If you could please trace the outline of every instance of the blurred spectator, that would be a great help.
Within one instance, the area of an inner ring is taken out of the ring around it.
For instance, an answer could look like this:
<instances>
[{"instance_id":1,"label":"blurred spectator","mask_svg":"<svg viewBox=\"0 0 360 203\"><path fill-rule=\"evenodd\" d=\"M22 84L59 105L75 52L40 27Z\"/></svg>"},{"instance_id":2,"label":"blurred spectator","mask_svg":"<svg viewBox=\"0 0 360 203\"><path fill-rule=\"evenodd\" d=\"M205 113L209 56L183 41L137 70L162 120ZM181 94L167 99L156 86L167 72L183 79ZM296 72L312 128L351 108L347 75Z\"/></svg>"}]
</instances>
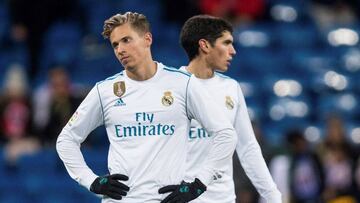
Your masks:
<instances>
[{"instance_id":1,"label":"blurred spectator","mask_svg":"<svg viewBox=\"0 0 360 203\"><path fill-rule=\"evenodd\" d=\"M339 26L352 25L358 21L359 14L360 8L359 9L360 4L359 1L355 0L313 0L309 10L315 21L318 25L320 29L325 30L330 28L333 26Z\"/></svg>"},{"instance_id":2,"label":"blurred spectator","mask_svg":"<svg viewBox=\"0 0 360 203\"><path fill-rule=\"evenodd\" d=\"M56 65L50 69L48 77L48 83L44 86L39 88L34 94L34 98L35 110L38 113L34 115L34 123L37 131L40 135L42 143L46 146L55 146L56 139L62 129L68 121L77 108L81 101L81 98L78 97L72 88L70 80L65 68L60 65Z\"/></svg>"},{"instance_id":3,"label":"blurred spectator","mask_svg":"<svg viewBox=\"0 0 360 203\"><path fill-rule=\"evenodd\" d=\"M225 18L229 20L235 24L235 25L242 22L251 22L263 17L266 11L266 5L264 0L199 0L199 6L202 13L208 14Z\"/></svg>"},{"instance_id":4,"label":"blurred spectator","mask_svg":"<svg viewBox=\"0 0 360 203\"><path fill-rule=\"evenodd\" d=\"M274 156L273 158L270 162L269 164L269 168L273 178L280 191L282 195L282 199L284 203L288 203L290 202L290 198L291 196L289 187L290 169L290 156L285 153Z\"/></svg>"},{"instance_id":5,"label":"blurred spectator","mask_svg":"<svg viewBox=\"0 0 360 203\"><path fill-rule=\"evenodd\" d=\"M25 74L22 68L17 65L12 65L9 69L6 75L5 80L4 91L0 101L0 111L1 139L5 146L5 153L6 159L11 165L16 164L16 160L23 154L35 152L39 147L38 141L32 137L31 117L32 111L30 100L27 93L28 88Z\"/></svg>"},{"instance_id":6,"label":"blurred spectator","mask_svg":"<svg viewBox=\"0 0 360 203\"><path fill-rule=\"evenodd\" d=\"M285 203L289 202L294 203L314 203L321 202L321 195L324 187L324 179L323 168L317 155L311 149L302 132L298 130L291 130L286 133L289 151L288 154L281 154L273 158L270 164L271 173L273 174L274 179L283 195L283 200Z\"/></svg>"},{"instance_id":7,"label":"blurred spectator","mask_svg":"<svg viewBox=\"0 0 360 203\"><path fill-rule=\"evenodd\" d=\"M341 118L335 115L331 115L327 120L326 133L323 143L318 147L318 153L320 154L325 171L325 186L324 197L326 201L332 201L345 196L354 196L354 183L353 179L354 171L353 172L354 166L355 154L350 143L347 141L343 124Z\"/></svg>"},{"instance_id":8,"label":"blurred spectator","mask_svg":"<svg viewBox=\"0 0 360 203\"><path fill-rule=\"evenodd\" d=\"M289 148L291 152L290 175L290 185L291 201L295 203L309 202L320 202L324 184L324 179L323 168L321 164L320 160L317 156L311 149L307 141L301 131L297 130L293 130L288 132L286 136L289 144Z\"/></svg>"},{"instance_id":9,"label":"blurred spectator","mask_svg":"<svg viewBox=\"0 0 360 203\"><path fill-rule=\"evenodd\" d=\"M346 151L342 145L334 146L330 147L326 157L324 157L325 177L326 177L324 197L326 201L334 201L337 199L344 198L345 195L349 198L355 194L355 191L353 191L353 163L349 156L347 156Z\"/></svg>"},{"instance_id":10,"label":"blurred spectator","mask_svg":"<svg viewBox=\"0 0 360 203\"><path fill-rule=\"evenodd\" d=\"M322 157L326 157L326 154L333 149L338 149L340 148L345 150L345 153L353 159L355 159L356 158L351 156L356 156L354 150L352 146L347 139L344 127L344 124L342 120L339 116L335 114L332 114L328 116L326 123L325 136L323 142L319 144L321 146L317 147L319 155Z\"/></svg>"},{"instance_id":11,"label":"blurred spectator","mask_svg":"<svg viewBox=\"0 0 360 203\"><path fill-rule=\"evenodd\" d=\"M29 76L31 80L36 74L39 63L42 44L43 42L44 35L51 24L56 21L61 20L69 20L83 22L83 16L82 12L77 1L69 0L36 0L32 1L22 0L9 0L8 3L12 26L11 29L11 35L14 41L26 41L30 58Z\"/></svg>"},{"instance_id":12,"label":"blurred spectator","mask_svg":"<svg viewBox=\"0 0 360 203\"><path fill-rule=\"evenodd\" d=\"M354 175L354 179L356 187L355 192L357 200L357 202L360 202L360 157L358 156L356 167Z\"/></svg>"}]
</instances>

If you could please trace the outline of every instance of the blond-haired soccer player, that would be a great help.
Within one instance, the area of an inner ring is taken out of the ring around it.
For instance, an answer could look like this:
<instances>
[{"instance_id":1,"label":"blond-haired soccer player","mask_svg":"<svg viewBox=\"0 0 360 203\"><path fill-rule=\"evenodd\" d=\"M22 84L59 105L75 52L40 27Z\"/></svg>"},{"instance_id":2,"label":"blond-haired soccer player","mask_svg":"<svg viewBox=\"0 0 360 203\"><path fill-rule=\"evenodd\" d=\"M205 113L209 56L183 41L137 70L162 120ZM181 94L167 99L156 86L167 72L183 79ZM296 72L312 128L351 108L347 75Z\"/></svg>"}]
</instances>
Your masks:
<instances>
[{"instance_id":1,"label":"blond-haired soccer player","mask_svg":"<svg viewBox=\"0 0 360 203\"><path fill-rule=\"evenodd\" d=\"M234 151L237 140L235 130L224 114L204 91L198 80L188 74L166 66L158 62L153 61L150 48L152 43L152 38L149 23L144 15L136 13L128 12L124 14L117 14L105 21L103 36L109 40L116 56L125 70L96 84L86 97L60 134L57 140L57 151L71 177L94 193L104 195L103 202L124 202L128 203L151 202L160 202L167 195L158 193L158 189L168 184L180 184L183 189L181 202L188 202L202 194L213 180L213 176L221 167L225 163L229 162ZM197 119L214 138L212 148L205 158L202 168L190 182L184 182L187 154L187 136L190 126L190 119ZM101 125L105 126L110 143L108 155L108 163L109 175L97 176L86 164L80 150L81 144L92 130Z\"/></svg>"},{"instance_id":2,"label":"blond-haired soccer player","mask_svg":"<svg viewBox=\"0 0 360 203\"><path fill-rule=\"evenodd\" d=\"M236 52L233 46L232 27L228 22L220 18L204 15L199 15L191 18L186 21L182 28L180 36L180 41L182 46L186 52L190 61L187 67L181 67L181 69L195 75L206 88L211 97L227 116L228 119L234 126L238 136L238 142L235 150L246 173L262 197L269 203L281 203L281 195L275 184L263 159L260 147L256 140L247 111L243 94L237 81L216 72L216 71L225 72ZM201 167L205 164L204 159L210 151L212 147L212 136L196 119L191 121L191 129L189 133L189 155L187 161L187 179L191 180L202 171ZM207 191L192 202L220 203L234 203L236 198L235 195L232 168L232 160L229 160L215 176L212 184L208 185ZM172 192L164 202L172 202L175 192L173 192L176 187L171 185L161 189L160 193Z\"/></svg>"}]
</instances>

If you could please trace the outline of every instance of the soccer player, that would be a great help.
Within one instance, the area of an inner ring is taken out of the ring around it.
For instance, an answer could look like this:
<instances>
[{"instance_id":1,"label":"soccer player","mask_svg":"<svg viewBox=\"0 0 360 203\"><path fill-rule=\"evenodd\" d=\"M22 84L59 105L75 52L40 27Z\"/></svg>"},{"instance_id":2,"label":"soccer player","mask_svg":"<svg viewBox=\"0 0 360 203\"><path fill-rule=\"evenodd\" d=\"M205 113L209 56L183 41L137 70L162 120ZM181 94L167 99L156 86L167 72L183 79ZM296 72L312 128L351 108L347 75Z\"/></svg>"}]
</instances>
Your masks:
<instances>
[{"instance_id":1,"label":"soccer player","mask_svg":"<svg viewBox=\"0 0 360 203\"><path fill-rule=\"evenodd\" d=\"M136 13L128 12L124 14L116 14L104 22L103 36L109 39L115 54L125 70L96 84L80 105L60 134L57 140L57 151L71 177L94 193L104 195L103 202L124 202L129 203L150 202L160 202L167 194L159 194L158 189L168 184L180 184L176 198L181 202L188 202L202 194L213 179L213 175L220 169L222 165L230 160L237 142L236 132L224 113L220 110L204 90L196 77L153 61L150 49L152 42L149 23L144 15ZM197 119L214 138L211 150L207 154L201 168L191 181L184 183L187 153L187 136L190 126L190 119ZM97 176L86 164L80 150L80 145L92 130L101 125L105 126L110 143L108 155L108 165L109 175Z\"/></svg>"},{"instance_id":2,"label":"soccer player","mask_svg":"<svg viewBox=\"0 0 360 203\"><path fill-rule=\"evenodd\" d=\"M269 203L277 203L281 202L281 195L272 179L262 155L260 147L256 140L247 111L243 94L237 81L216 72L217 71L223 72L227 71L229 65L236 52L233 46L232 27L228 22L220 18L204 15L199 15L191 18L186 21L182 28L180 36L180 41L182 46L186 52L190 61L187 67L181 67L180 69L187 71L199 78L210 94L212 98L227 116L235 128L238 136L238 142L235 150L246 173L261 195ZM187 179L191 180L202 170L201 167L204 163L204 157L211 151L212 135L207 133L200 123L193 119L191 122L191 129L189 133L189 155L187 161ZM220 203L231 203L235 202L235 194L232 169L232 160L229 160L220 171L218 171L212 184L208 185L207 191L192 202ZM161 189L161 193L168 192L172 192L175 186L168 186Z\"/></svg>"}]
</instances>

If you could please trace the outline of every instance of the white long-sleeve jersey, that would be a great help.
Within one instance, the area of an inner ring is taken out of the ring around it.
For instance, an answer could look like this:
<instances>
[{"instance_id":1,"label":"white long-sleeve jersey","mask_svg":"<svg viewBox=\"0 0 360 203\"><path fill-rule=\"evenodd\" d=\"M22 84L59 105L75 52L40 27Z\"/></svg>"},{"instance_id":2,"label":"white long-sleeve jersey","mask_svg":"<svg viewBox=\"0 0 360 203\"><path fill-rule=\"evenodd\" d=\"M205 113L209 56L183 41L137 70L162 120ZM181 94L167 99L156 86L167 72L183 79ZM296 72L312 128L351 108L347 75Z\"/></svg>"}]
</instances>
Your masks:
<instances>
[{"instance_id":1,"label":"white long-sleeve jersey","mask_svg":"<svg viewBox=\"0 0 360 203\"><path fill-rule=\"evenodd\" d=\"M130 190L122 200L118 201L104 197L103 202L124 202L128 203L151 202L159 202L169 194L158 195L158 189L164 186L172 184L179 184L185 177L185 164L187 156L187 138L191 119L197 119L215 137L212 148L203 164L202 168L195 176L201 180L205 185L209 185L213 180L214 173L225 163L229 162L236 146L236 133L231 123L205 92L196 78L178 70L157 63L157 71L153 77L144 81L134 81L127 76L125 71L96 84L86 97L60 134L57 141L57 151L71 177L88 189L97 176L86 164L80 150L80 145L92 130L101 125L105 126L110 144L108 158L108 169L111 174L120 173L128 176L129 180L123 183L129 186Z\"/></svg>"},{"instance_id":2,"label":"white long-sleeve jersey","mask_svg":"<svg viewBox=\"0 0 360 203\"><path fill-rule=\"evenodd\" d=\"M238 136L238 142L236 147L236 151L243 167L247 175L257 189L261 196L265 198L268 203L281 203L281 195L274 182L270 174L262 155L260 147L256 139L254 134L243 94L237 81L216 72L213 78L207 79L198 79L206 88L212 99L221 109L234 126ZM187 161L187 169L186 180L192 180L200 171L207 153L211 150L211 136L196 120L192 120L188 139L190 144L189 155ZM217 174L213 183L207 187L207 191L198 198L191 202L222 203L234 203L236 199L233 178L233 171L232 160L229 160ZM179 69L188 72L184 66Z\"/></svg>"}]
</instances>

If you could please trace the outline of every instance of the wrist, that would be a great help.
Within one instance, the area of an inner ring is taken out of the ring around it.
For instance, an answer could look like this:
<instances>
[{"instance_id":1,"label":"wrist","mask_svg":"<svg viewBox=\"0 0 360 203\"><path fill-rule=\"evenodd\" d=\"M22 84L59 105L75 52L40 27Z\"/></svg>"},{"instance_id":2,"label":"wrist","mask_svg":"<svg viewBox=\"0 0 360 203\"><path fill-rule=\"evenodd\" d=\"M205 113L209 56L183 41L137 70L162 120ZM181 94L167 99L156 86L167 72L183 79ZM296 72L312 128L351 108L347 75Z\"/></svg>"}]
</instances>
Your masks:
<instances>
[{"instance_id":1,"label":"wrist","mask_svg":"<svg viewBox=\"0 0 360 203\"><path fill-rule=\"evenodd\" d=\"M94 180L90 186L89 190L92 192L97 193L98 189L98 181L99 183L98 178L99 180L100 176L98 177Z\"/></svg>"},{"instance_id":2,"label":"wrist","mask_svg":"<svg viewBox=\"0 0 360 203\"><path fill-rule=\"evenodd\" d=\"M192 183L194 186L193 194L195 191L195 195L198 197L199 196L206 191L207 188L206 185L201 182L197 177L193 183Z\"/></svg>"},{"instance_id":3,"label":"wrist","mask_svg":"<svg viewBox=\"0 0 360 203\"><path fill-rule=\"evenodd\" d=\"M197 178L196 177L194 182L198 187L200 189L203 191L206 191L207 187L207 186L200 181L201 180Z\"/></svg>"}]
</instances>

